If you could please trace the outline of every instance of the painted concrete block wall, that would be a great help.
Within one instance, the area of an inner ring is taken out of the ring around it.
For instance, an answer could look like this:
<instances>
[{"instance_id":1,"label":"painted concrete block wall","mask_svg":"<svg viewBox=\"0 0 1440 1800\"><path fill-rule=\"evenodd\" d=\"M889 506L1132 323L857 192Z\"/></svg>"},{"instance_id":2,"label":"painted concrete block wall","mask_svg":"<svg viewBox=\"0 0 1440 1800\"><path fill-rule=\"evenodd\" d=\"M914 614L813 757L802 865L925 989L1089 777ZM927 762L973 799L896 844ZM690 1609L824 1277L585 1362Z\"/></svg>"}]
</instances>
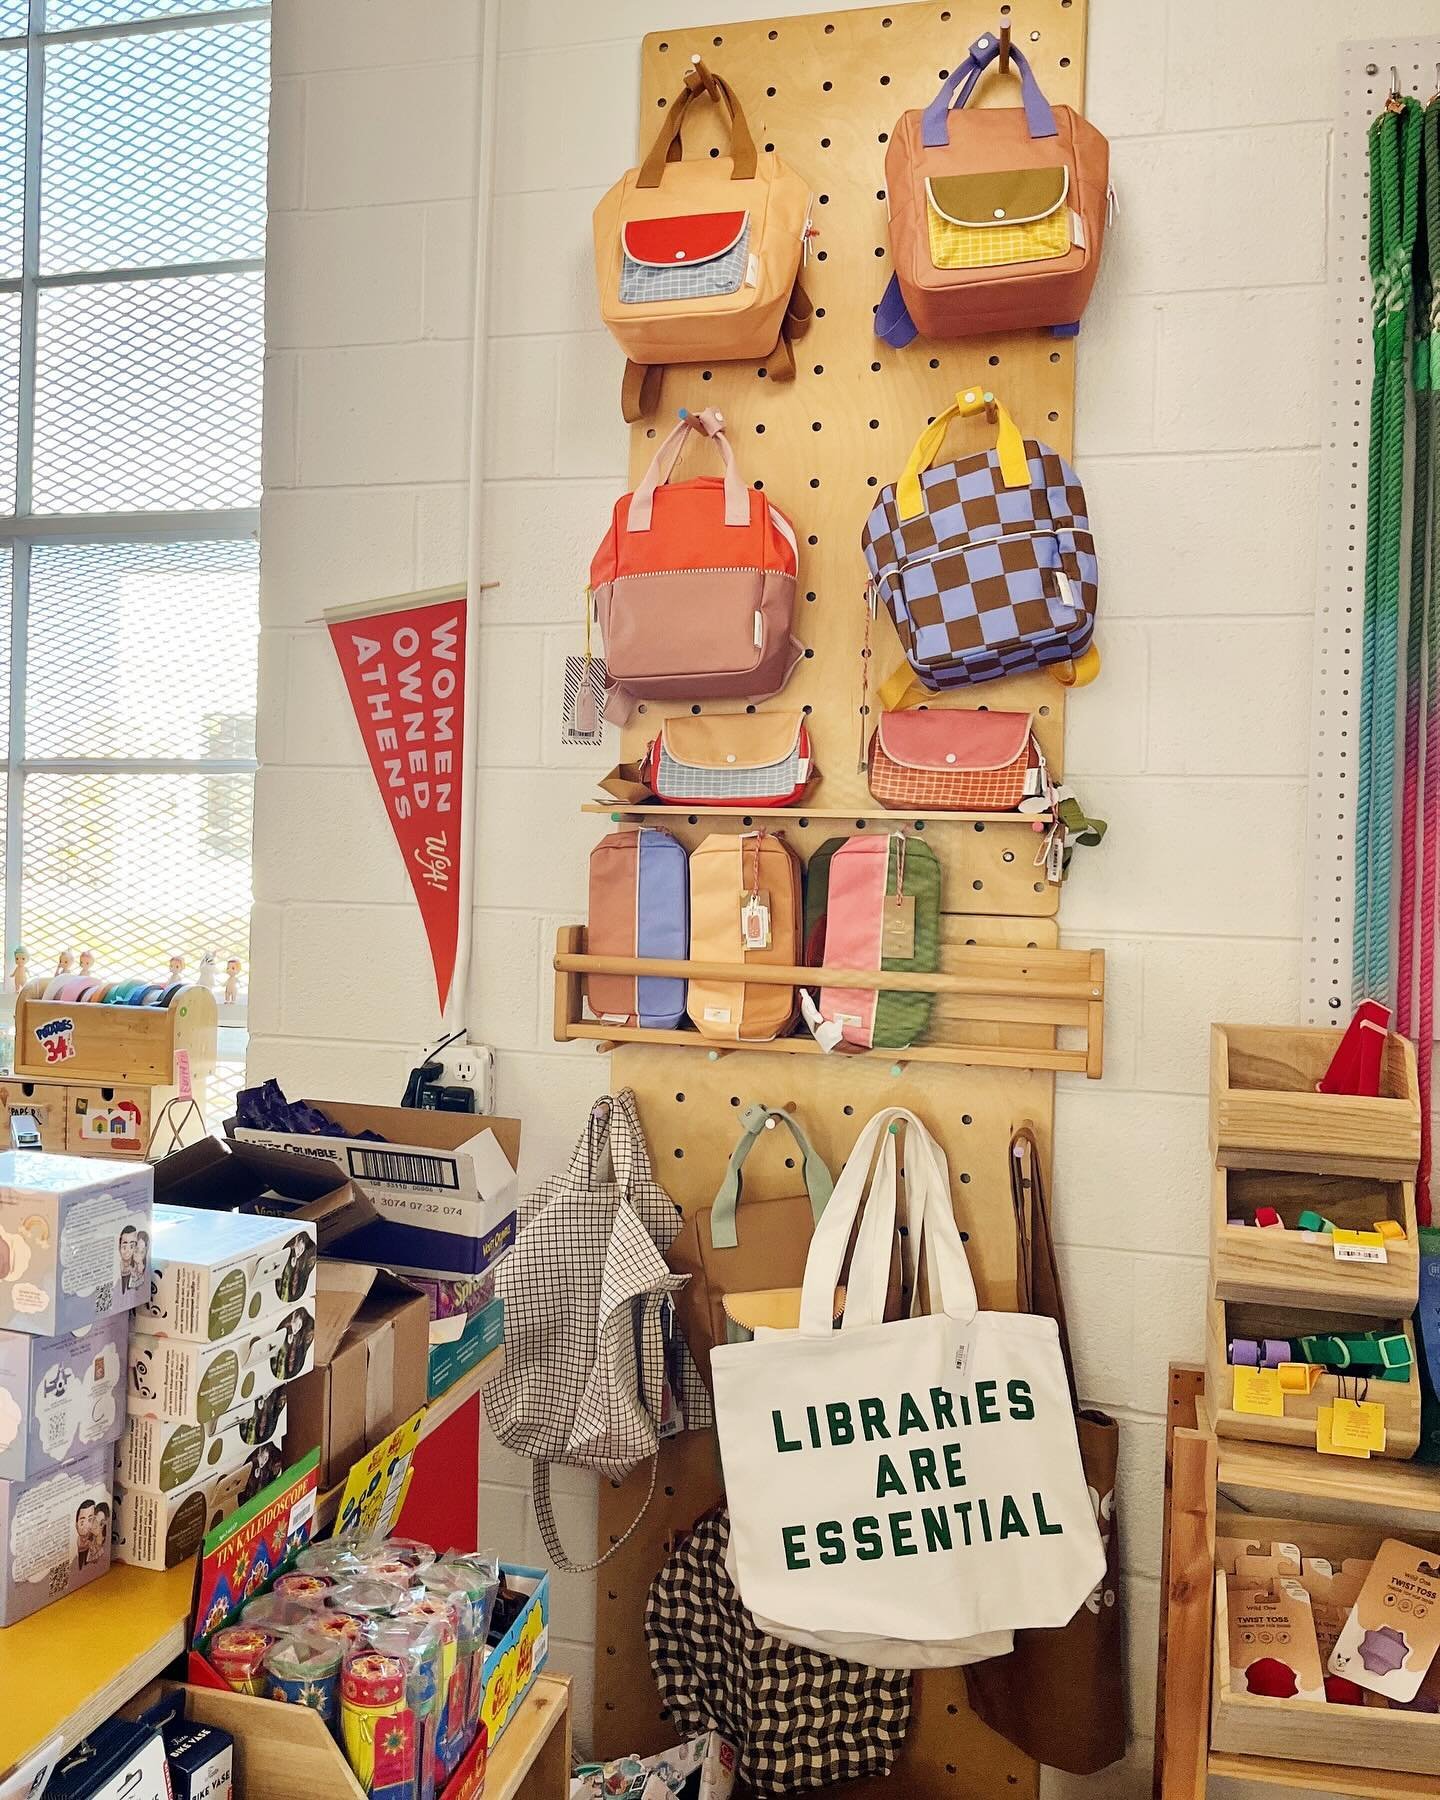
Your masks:
<instances>
[{"instance_id":1,"label":"painted concrete block wall","mask_svg":"<svg viewBox=\"0 0 1440 1800\"><path fill-rule=\"evenodd\" d=\"M471 1026L499 1050L499 1108L524 1117L527 1181L564 1154L606 1069L589 1048L549 1042L546 955L556 922L580 916L593 826L575 811L589 773L611 759L558 745L562 656L577 645L584 567L626 473L616 351L594 324L588 216L604 185L633 157L640 34L657 27L754 16L754 0L499 0L494 233L479 262L490 300L488 339L473 353L480 0L276 0L260 738L251 1068L307 1093L391 1100L435 1022L421 937L316 616L322 606L462 578L472 529L484 576L481 722L474 777L480 848ZM1289 1019L1298 1005L1328 161L1336 44L1359 28L1343 0L1092 1L1088 112L1110 137L1121 212L1081 342L1077 451L1102 543L1104 679L1072 700L1068 762L1088 805L1112 821L1104 850L1078 859L1063 911L1068 941L1108 950L1111 997L1104 1085L1060 1079L1055 1202L1085 1398L1124 1420L1123 1514L1136 1749L1128 1775L1052 1784L1053 1795L1142 1793L1153 1709L1164 1377L1168 1359L1201 1353L1206 1244L1205 1039L1210 1018ZM492 1447L484 1472L493 1539L538 1555L523 1466ZM588 1716L592 1589L585 1578L561 1578L556 1597L558 1660L578 1676L580 1718ZM1367 33L1433 29L1428 0L1386 0L1366 10ZM594 1536L594 1489L571 1477L561 1523L578 1549ZM482 382L481 481L469 489L471 380Z\"/></svg>"}]
</instances>

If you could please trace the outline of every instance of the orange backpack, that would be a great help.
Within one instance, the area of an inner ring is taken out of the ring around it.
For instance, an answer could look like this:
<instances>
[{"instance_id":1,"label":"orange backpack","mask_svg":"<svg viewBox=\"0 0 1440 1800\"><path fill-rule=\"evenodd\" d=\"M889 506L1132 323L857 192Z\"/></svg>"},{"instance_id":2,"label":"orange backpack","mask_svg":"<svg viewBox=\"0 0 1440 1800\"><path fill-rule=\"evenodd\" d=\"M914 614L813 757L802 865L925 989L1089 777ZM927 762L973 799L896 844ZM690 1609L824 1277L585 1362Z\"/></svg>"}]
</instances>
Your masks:
<instances>
[{"instance_id":1,"label":"orange backpack","mask_svg":"<svg viewBox=\"0 0 1440 1800\"><path fill-rule=\"evenodd\" d=\"M632 422L654 411L664 364L769 359L771 379L793 379L795 364L789 340L807 325L812 310L798 279L810 225L811 196L808 184L773 153L758 155L741 107L729 85L696 59L646 159L607 192L594 213L594 245L601 316L628 357L621 402L625 419ZM705 96L720 102L730 118L731 155L682 159L681 128L691 106Z\"/></svg>"}]
</instances>

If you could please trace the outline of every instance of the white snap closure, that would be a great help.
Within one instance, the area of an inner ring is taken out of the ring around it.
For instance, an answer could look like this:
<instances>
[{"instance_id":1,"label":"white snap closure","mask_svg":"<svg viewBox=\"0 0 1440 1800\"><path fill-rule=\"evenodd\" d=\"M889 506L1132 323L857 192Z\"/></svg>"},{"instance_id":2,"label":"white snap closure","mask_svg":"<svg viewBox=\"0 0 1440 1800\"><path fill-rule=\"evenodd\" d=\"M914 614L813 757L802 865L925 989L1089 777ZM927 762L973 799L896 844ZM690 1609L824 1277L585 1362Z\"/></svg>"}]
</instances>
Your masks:
<instances>
[{"instance_id":1,"label":"white snap closure","mask_svg":"<svg viewBox=\"0 0 1440 1800\"><path fill-rule=\"evenodd\" d=\"M988 48L990 40L986 37L982 37L977 42L977 48L982 49Z\"/></svg>"},{"instance_id":2,"label":"white snap closure","mask_svg":"<svg viewBox=\"0 0 1440 1800\"><path fill-rule=\"evenodd\" d=\"M974 401L976 396L973 390L966 392L965 397L966 404Z\"/></svg>"},{"instance_id":3,"label":"white snap closure","mask_svg":"<svg viewBox=\"0 0 1440 1800\"><path fill-rule=\"evenodd\" d=\"M733 764L736 760L736 756L735 753L727 753L726 758L727 763Z\"/></svg>"},{"instance_id":4,"label":"white snap closure","mask_svg":"<svg viewBox=\"0 0 1440 1800\"><path fill-rule=\"evenodd\" d=\"M994 211L994 217L998 219L1002 219L1006 216L1004 208L996 208Z\"/></svg>"},{"instance_id":5,"label":"white snap closure","mask_svg":"<svg viewBox=\"0 0 1440 1800\"><path fill-rule=\"evenodd\" d=\"M953 752L947 753L945 759L947 763L952 764L956 762L957 758L956 753Z\"/></svg>"},{"instance_id":6,"label":"white snap closure","mask_svg":"<svg viewBox=\"0 0 1440 1800\"><path fill-rule=\"evenodd\" d=\"M684 260L686 253L682 250L677 250L675 253L675 260Z\"/></svg>"}]
</instances>

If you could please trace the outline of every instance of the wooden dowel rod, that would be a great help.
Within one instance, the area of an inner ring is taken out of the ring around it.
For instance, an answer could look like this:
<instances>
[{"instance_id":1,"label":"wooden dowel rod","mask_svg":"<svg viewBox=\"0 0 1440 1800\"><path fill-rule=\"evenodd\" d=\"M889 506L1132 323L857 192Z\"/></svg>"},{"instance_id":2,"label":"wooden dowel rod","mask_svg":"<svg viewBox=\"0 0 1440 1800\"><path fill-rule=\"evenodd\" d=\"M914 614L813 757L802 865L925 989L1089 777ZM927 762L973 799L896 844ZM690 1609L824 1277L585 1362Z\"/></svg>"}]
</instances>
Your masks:
<instances>
[{"instance_id":1,"label":"wooden dowel rod","mask_svg":"<svg viewBox=\"0 0 1440 1800\"><path fill-rule=\"evenodd\" d=\"M1028 963L1021 962L1014 976L986 977L943 972L865 971L772 964L653 959L557 952L553 966L560 973L580 972L792 986L824 986L868 990L915 991L983 997L1010 997L1092 1002L1103 997L1091 978L1071 979L1024 973Z\"/></svg>"}]
</instances>

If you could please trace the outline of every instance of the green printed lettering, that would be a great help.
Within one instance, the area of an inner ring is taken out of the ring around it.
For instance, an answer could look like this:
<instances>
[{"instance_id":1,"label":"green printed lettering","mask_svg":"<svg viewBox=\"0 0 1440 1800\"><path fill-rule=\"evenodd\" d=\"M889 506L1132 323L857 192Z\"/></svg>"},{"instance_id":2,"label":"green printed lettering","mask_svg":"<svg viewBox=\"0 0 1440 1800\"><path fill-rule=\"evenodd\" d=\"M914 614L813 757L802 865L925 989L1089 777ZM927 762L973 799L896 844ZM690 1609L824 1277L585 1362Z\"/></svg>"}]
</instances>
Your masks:
<instances>
[{"instance_id":1,"label":"green printed lettering","mask_svg":"<svg viewBox=\"0 0 1440 1800\"><path fill-rule=\"evenodd\" d=\"M980 1516L982 1531L985 1542L993 1542L991 1523L987 1502L984 1497L979 1497L977 1503Z\"/></svg>"},{"instance_id":2,"label":"green printed lettering","mask_svg":"<svg viewBox=\"0 0 1440 1800\"><path fill-rule=\"evenodd\" d=\"M972 1543L972 1538L969 1517L972 1502L968 1500L951 1503L952 1509L960 1518L964 1535L965 1543L968 1548Z\"/></svg>"},{"instance_id":3,"label":"green printed lettering","mask_svg":"<svg viewBox=\"0 0 1440 1800\"><path fill-rule=\"evenodd\" d=\"M1012 1379L1007 1384L1007 1396L1011 1418L1019 1422L1027 1422L1035 1419L1035 1409L1029 1383L1020 1379Z\"/></svg>"},{"instance_id":4,"label":"green printed lettering","mask_svg":"<svg viewBox=\"0 0 1440 1800\"><path fill-rule=\"evenodd\" d=\"M877 1498L881 1498L890 1493L905 1494L906 1488L893 1462L886 1453L881 1453L877 1467Z\"/></svg>"},{"instance_id":5,"label":"green printed lettering","mask_svg":"<svg viewBox=\"0 0 1440 1800\"><path fill-rule=\"evenodd\" d=\"M1002 1499L999 1534L1000 1542L1012 1535L1028 1538L1029 1533L1013 1496L1006 1495Z\"/></svg>"},{"instance_id":6,"label":"green printed lettering","mask_svg":"<svg viewBox=\"0 0 1440 1800\"><path fill-rule=\"evenodd\" d=\"M967 1427L972 1423L968 1396L962 1393L958 1397L961 1414L962 1424Z\"/></svg>"},{"instance_id":7,"label":"green printed lettering","mask_svg":"<svg viewBox=\"0 0 1440 1800\"><path fill-rule=\"evenodd\" d=\"M854 1429L852 1424L850 1407L845 1402L827 1403L826 1410L826 1417L832 1445L847 1445L854 1441Z\"/></svg>"},{"instance_id":8,"label":"green printed lettering","mask_svg":"<svg viewBox=\"0 0 1440 1800\"><path fill-rule=\"evenodd\" d=\"M781 1528L781 1532L787 1569L800 1570L810 1567L809 1559L804 1555L804 1525L789 1525Z\"/></svg>"},{"instance_id":9,"label":"green printed lettering","mask_svg":"<svg viewBox=\"0 0 1440 1800\"><path fill-rule=\"evenodd\" d=\"M873 1516L863 1516L852 1520L852 1533L855 1539L857 1560L864 1561L877 1560L883 1553L883 1543L881 1538L878 1519Z\"/></svg>"},{"instance_id":10,"label":"green printed lettering","mask_svg":"<svg viewBox=\"0 0 1440 1800\"><path fill-rule=\"evenodd\" d=\"M786 1436L781 1411L777 1409L772 1411L772 1418L777 1450L782 1453L799 1450L803 1447L799 1440L790 1441Z\"/></svg>"},{"instance_id":11,"label":"green printed lettering","mask_svg":"<svg viewBox=\"0 0 1440 1800\"><path fill-rule=\"evenodd\" d=\"M939 1549L949 1550L953 1547L950 1521L943 1508L921 1508L921 1515L925 1533L927 1551L933 1552Z\"/></svg>"},{"instance_id":12,"label":"green printed lettering","mask_svg":"<svg viewBox=\"0 0 1440 1800\"><path fill-rule=\"evenodd\" d=\"M888 1439L891 1435L885 1423L885 1410L883 1401L878 1398L863 1398L858 1401L858 1407L863 1435L867 1442L878 1439Z\"/></svg>"},{"instance_id":13,"label":"green printed lettering","mask_svg":"<svg viewBox=\"0 0 1440 1800\"><path fill-rule=\"evenodd\" d=\"M997 1383L991 1379L976 1383L975 1389L978 1417L981 1423L998 1422L1000 1415L996 1401Z\"/></svg>"},{"instance_id":14,"label":"green printed lettering","mask_svg":"<svg viewBox=\"0 0 1440 1800\"><path fill-rule=\"evenodd\" d=\"M909 1556L918 1554L918 1547L910 1536L912 1514L908 1511L889 1515L890 1536L895 1556Z\"/></svg>"},{"instance_id":15,"label":"green printed lettering","mask_svg":"<svg viewBox=\"0 0 1440 1800\"><path fill-rule=\"evenodd\" d=\"M847 1557L842 1527L839 1521L822 1521L815 1527L815 1536L820 1562L824 1565L842 1564Z\"/></svg>"},{"instance_id":16,"label":"green printed lettering","mask_svg":"<svg viewBox=\"0 0 1440 1800\"><path fill-rule=\"evenodd\" d=\"M898 1427L899 1436L914 1430L928 1430L929 1424L910 1393L904 1392L901 1396Z\"/></svg>"},{"instance_id":17,"label":"green printed lettering","mask_svg":"<svg viewBox=\"0 0 1440 1800\"><path fill-rule=\"evenodd\" d=\"M1046 1516L1042 1496L1039 1492L1035 1492L1032 1496L1038 1530L1041 1535L1063 1535L1064 1528L1062 1524L1050 1524Z\"/></svg>"},{"instance_id":18,"label":"green printed lettering","mask_svg":"<svg viewBox=\"0 0 1440 1800\"><path fill-rule=\"evenodd\" d=\"M955 1429L955 1424L953 1396L946 1390L937 1386L930 1389L930 1396L936 1429Z\"/></svg>"},{"instance_id":19,"label":"green printed lettering","mask_svg":"<svg viewBox=\"0 0 1440 1800\"><path fill-rule=\"evenodd\" d=\"M820 1448L822 1443L819 1427L816 1408L812 1405L806 1407L806 1414L809 1427L810 1437L812 1447Z\"/></svg>"},{"instance_id":20,"label":"green printed lettering","mask_svg":"<svg viewBox=\"0 0 1440 1800\"><path fill-rule=\"evenodd\" d=\"M917 1492L923 1491L926 1487L939 1492L940 1484L936 1474L936 1456L934 1450L927 1448L914 1448L910 1453L912 1481L912 1491Z\"/></svg>"},{"instance_id":21,"label":"green printed lettering","mask_svg":"<svg viewBox=\"0 0 1440 1800\"><path fill-rule=\"evenodd\" d=\"M947 1484L952 1488L967 1485L962 1466L962 1446L957 1442L950 1442L943 1446L942 1453L944 1460Z\"/></svg>"}]
</instances>

